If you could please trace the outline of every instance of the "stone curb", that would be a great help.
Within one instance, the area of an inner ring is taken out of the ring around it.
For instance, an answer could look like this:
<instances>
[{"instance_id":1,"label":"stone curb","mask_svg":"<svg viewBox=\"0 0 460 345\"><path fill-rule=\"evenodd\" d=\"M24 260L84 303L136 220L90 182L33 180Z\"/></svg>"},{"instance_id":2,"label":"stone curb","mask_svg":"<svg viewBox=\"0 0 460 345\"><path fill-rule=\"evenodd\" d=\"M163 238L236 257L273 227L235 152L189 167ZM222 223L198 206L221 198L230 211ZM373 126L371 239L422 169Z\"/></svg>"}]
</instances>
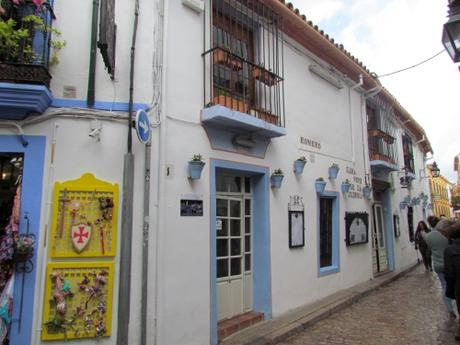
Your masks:
<instances>
[{"instance_id":1,"label":"stone curb","mask_svg":"<svg viewBox=\"0 0 460 345\"><path fill-rule=\"evenodd\" d=\"M294 335L299 333L316 323L347 307L381 287L385 286L407 274L418 266L417 262L399 271L386 274L379 276L374 279L337 293L313 304L290 311L274 319L270 320L264 322L237 333L224 340L218 345L274 345L279 343Z\"/></svg>"}]
</instances>

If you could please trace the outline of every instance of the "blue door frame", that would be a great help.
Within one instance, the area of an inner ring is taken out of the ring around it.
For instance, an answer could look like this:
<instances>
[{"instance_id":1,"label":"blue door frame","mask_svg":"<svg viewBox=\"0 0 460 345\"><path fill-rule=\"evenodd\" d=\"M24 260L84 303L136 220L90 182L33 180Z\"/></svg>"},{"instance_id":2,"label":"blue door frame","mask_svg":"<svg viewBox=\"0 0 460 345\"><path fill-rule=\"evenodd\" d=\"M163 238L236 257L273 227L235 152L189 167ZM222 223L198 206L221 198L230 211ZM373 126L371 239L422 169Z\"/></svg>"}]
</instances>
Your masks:
<instances>
[{"instance_id":1,"label":"blue door frame","mask_svg":"<svg viewBox=\"0 0 460 345\"><path fill-rule=\"evenodd\" d=\"M210 256L210 270L211 312L211 344L216 345L218 341L217 334L217 295L216 272L216 176L218 172L240 173L251 175L252 179L253 193L253 306L254 311L263 312L265 320L271 319L272 314L271 305L271 282L270 237L269 208L269 168L234 162L218 160L211 160L210 185L211 226L210 247L211 251Z\"/></svg>"},{"instance_id":2,"label":"blue door frame","mask_svg":"<svg viewBox=\"0 0 460 345\"><path fill-rule=\"evenodd\" d=\"M11 135L0 135L0 153L24 153L24 159L20 214L19 233L26 233L26 223L23 218L27 214L29 221L29 233L36 235L36 248L39 241L40 231L39 227L40 223L40 212L41 208L44 162L44 158L46 143L46 137L40 136L24 136L29 145L24 147L19 137ZM30 344L32 331L34 297L35 291L37 254L35 250L32 260L33 266L33 270L29 273L15 273L14 291L13 298L13 316L10 334L10 345L19 345ZM22 313L20 307L22 290L24 290L22 304Z\"/></svg>"}]
</instances>

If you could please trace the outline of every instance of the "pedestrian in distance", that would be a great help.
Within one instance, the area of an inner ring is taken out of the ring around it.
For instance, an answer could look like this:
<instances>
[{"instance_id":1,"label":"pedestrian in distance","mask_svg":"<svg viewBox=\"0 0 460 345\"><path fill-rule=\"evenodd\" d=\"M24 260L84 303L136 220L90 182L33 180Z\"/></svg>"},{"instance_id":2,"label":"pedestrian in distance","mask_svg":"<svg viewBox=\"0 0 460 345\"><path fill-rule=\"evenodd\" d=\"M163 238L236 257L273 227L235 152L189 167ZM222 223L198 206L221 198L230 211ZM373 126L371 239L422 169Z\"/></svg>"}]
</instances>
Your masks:
<instances>
[{"instance_id":1,"label":"pedestrian in distance","mask_svg":"<svg viewBox=\"0 0 460 345\"><path fill-rule=\"evenodd\" d=\"M423 263L425 267L426 271L432 271L431 262L431 252L426 243L425 239L427 235L431 230L429 229L427 225L424 221L420 221L417 226L415 234L415 250L419 250L422 257Z\"/></svg>"},{"instance_id":2,"label":"pedestrian in distance","mask_svg":"<svg viewBox=\"0 0 460 345\"><path fill-rule=\"evenodd\" d=\"M446 236L446 232L449 227L455 223L453 220L443 219L438 222L435 227L434 230L427 234L425 240L429 249L430 249L431 253L433 268L437 275L442 287L443 295L443 300L447 308L449 315L452 319L456 319L456 315L453 308L452 300L446 296L446 283L444 269L444 250L448 247L449 243L448 237Z\"/></svg>"},{"instance_id":3,"label":"pedestrian in distance","mask_svg":"<svg viewBox=\"0 0 460 345\"><path fill-rule=\"evenodd\" d=\"M449 236L452 242L444 251L444 261L445 267L444 269L447 286L446 289L446 296L450 298L454 298L456 300L457 310L460 316L460 224L458 221L446 229L449 233ZM460 320L459 322L458 328L455 334L455 339L460 341Z\"/></svg>"}]
</instances>

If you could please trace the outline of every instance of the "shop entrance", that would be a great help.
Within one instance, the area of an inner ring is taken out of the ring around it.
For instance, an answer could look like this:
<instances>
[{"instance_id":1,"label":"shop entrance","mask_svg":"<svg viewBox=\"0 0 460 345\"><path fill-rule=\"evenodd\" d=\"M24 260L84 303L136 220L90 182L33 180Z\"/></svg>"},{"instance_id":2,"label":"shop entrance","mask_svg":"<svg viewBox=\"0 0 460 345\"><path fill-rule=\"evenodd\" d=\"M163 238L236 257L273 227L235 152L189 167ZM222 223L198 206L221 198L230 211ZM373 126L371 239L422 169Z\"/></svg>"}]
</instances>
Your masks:
<instances>
[{"instance_id":1,"label":"shop entrance","mask_svg":"<svg viewBox=\"0 0 460 345\"><path fill-rule=\"evenodd\" d=\"M11 321L11 311L13 307L13 294L15 263L15 248L17 245L19 234L19 217L22 180L23 162L24 157L22 153L0 153L0 310L2 310L2 314L0 318L0 344L5 345L9 344Z\"/></svg>"},{"instance_id":2,"label":"shop entrance","mask_svg":"<svg viewBox=\"0 0 460 345\"><path fill-rule=\"evenodd\" d=\"M217 304L218 320L227 319L245 312L252 310L252 295L253 285L251 260L252 256L252 203L251 178L249 177L217 173L216 179L216 266L217 274L216 278L217 288Z\"/></svg>"},{"instance_id":3,"label":"shop entrance","mask_svg":"<svg viewBox=\"0 0 460 345\"><path fill-rule=\"evenodd\" d=\"M386 239L384 221L383 205L379 203L375 203L373 207L373 218L374 222L373 231L373 268L374 274L384 272L388 270L388 264L386 243Z\"/></svg>"}]
</instances>

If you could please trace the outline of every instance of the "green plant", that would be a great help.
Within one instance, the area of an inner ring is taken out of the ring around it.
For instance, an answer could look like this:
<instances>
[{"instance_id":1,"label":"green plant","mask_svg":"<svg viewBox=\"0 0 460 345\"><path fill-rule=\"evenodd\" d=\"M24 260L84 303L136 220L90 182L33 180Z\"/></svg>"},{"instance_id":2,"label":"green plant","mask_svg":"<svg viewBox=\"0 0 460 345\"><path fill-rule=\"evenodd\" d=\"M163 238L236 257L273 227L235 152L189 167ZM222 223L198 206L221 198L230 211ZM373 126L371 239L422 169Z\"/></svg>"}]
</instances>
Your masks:
<instances>
[{"instance_id":1,"label":"green plant","mask_svg":"<svg viewBox=\"0 0 460 345\"><path fill-rule=\"evenodd\" d=\"M350 180L348 179L347 178L344 182L343 180L343 184L350 184Z\"/></svg>"},{"instance_id":2,"label":"green plant","mask_svg":"<svg viewBox=\"0 0 460 345\"><path fill-rule=\"evenodd\" d=\"M33 37L36 32L43 32L45 36L61 37L60 31L45 24L44 19L34 14L30 14L16 19L10 18L0 19L0 61L26 63L32 62L36 56L33 50ZM51 50L49 64L53 65L59 62L57 55L58 51L66 46L66 42L58 39L50 40Z\"/></svg>"},{"instance_id":3,"label":"green plant","mask_svg":"<svg viewBox=\"0 0 460 345\"><path fill-rule=\"evenodd\" d=\"M306 162L307 160L305 156L301 156L296 160Z\"/></svg>"},{"instance_id":4,"label":"green plant","mask_svg":"<svg viewBox=\"0 0 460 345\"><path fill-rule=\"evenodd\" d=\"M334 163L330 166L332 167L339 168L339 165L336 163Z\"/></svg>"},{"instance_id":5,"label":"green plant","mask_svg":"<svg viewBox=\"0 0 460 345\"><path fill-rule=\"evenodd\" d=\"M273 173L273 175L284 175L283 171L280 169L275 169Z\"/></svg>"},{"instance_id":6,"label":"green plant","mask_svg":"<svg viewBox=\"0 0 460 345\"><path fill-rule=\"evenodd\" d=\"M319 177L315 180L318 181L324 181L324 178L320 177Z\"/></svg>"},{"instance_id":7,"label":"green plant","mask_svg":"<svg viewBox=\"0 0 460 345\"><path fill-rule=\"evenodd\" d=\"M196 161L194 162L202 161L202 157L201 154L194 154L192 157L191 161Z\"/></svg>"}]
</instances>

